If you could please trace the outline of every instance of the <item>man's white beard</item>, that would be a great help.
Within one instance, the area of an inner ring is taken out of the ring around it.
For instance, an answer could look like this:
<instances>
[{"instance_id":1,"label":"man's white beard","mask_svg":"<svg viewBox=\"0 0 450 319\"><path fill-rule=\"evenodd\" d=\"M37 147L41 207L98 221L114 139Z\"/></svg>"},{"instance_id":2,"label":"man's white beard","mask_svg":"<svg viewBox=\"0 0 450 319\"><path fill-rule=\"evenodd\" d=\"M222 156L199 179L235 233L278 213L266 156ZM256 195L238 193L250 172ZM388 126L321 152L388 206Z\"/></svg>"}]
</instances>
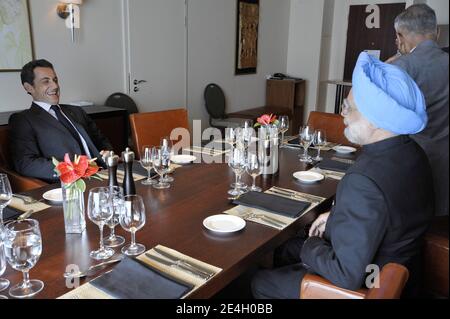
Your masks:
<instances>
[{"instance_id":1,"label":"man's white beard","mask_svg":"<svg viewBox=\"0 0 450 319\"><path fill-rule=\"evenodd\" d=\"M347 126L344 131L345 136L351 143L359 145L366 145L369 140L372 134L372 129L361 119L356 122L349 125L345 123ZM346 122L345 119L344 122Z\"/></svg>"}]
</instances>

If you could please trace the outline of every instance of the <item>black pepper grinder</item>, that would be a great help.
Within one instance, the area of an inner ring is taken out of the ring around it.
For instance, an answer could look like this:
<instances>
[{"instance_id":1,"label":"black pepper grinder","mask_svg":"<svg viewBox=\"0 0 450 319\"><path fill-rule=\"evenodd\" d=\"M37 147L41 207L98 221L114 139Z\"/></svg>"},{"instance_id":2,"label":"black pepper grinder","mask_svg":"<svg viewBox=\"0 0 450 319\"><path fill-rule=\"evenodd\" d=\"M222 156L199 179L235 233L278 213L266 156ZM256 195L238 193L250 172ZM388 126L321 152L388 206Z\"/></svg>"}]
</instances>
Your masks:
<instances>
[{"instance_id":1,"label":"black pepper grinder","mask_svg":"<svg viewBox=\"0 0 450 319\"><path fill-rule=\"evenodd\" d=\"M127 149L122 153L122 157L124 164L125 171L124 176L123 185L124 195L135 195L136 193L135 185L134 181L132 168L135 155L129 148L125 148Z\"/></svg>"},{"instance_id":2,"label":"black pepper grinder","mask_svg":"<svg viewBox=\"0 0 450 319\"><path fill-rule=\"evenodd\" d=\"M110 187L115 186L119 186L117 179L117 173L119 158L119 156L115 155L113 151L111 151L109 155L106 157L105 162L108 168L108 184Z\"/></svg>"}]
</instances>

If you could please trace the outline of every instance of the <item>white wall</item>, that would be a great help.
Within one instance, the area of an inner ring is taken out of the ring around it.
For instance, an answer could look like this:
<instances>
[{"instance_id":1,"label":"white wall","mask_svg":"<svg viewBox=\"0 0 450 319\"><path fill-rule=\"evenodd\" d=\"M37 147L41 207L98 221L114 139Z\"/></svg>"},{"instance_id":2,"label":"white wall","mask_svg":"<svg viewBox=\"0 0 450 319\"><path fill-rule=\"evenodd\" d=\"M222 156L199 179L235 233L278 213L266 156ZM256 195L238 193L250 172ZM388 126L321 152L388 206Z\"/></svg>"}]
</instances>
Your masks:
<instances>
[{"instance_id":1,"label":"white wall","mask_svg":"<svg viewBox=\"0 0 450 319\"><path fill-rule=\"evenodd\" d=\"M311 111L316 109L318 92L320 67L322 39L324 4L324 0L291 0L288 52L287 71L289 75L302 78L306 80L306 86L305 117Z\"/></svg>"},{"instance_id":2,"label":"white wall","mask_svg":"<svg viewBox=\"0 0 450 319\"><path fill-rule=\"evenodd\" d=\"M121 0L106 0L84 1L81 7L81 28L79 32L79 43L71 44L70 30L66 28L63 20L56 15L57 0L30 0L30 6L35 57L47 59L54 64L61 86L61 102L67 102L81 100L90 100L97 103L103 103L108 95L116 91L122 91L124 86L123 79L122 28ZM0 112L28 108L31 100L30 96L26 94L21 85L19 71L10 73L0 73Z\"/></svg>"},{"instance_id":3,"label":"white wall","mask_svg":"<svg viewBox=\"0 0 450 319\"><path fill-rule=\"evenodd\" d=\"M260 20L258 46L258 59L257 74L235 76L234 72L235 66L236 20L236 0L188 0L188 82L187 95L189 116L194 119L201 119L203 126L207 125L209 119L204 105L203 92L207 84L215 83L222 87L227 101L226 109L227 113L265 105L265 76L278 72L286 72L287 50L289 27L289 10L290 0L260 0Z\"/></svg>"}]
</instances>

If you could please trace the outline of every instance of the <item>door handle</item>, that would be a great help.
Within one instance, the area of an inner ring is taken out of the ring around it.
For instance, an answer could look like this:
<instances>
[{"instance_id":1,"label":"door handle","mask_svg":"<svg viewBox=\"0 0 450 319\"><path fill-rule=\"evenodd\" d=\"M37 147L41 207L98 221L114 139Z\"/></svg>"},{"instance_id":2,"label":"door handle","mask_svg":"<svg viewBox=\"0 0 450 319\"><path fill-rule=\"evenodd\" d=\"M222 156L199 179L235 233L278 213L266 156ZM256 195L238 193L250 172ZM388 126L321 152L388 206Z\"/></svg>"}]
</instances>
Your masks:
<instances>
[{"instance_id":1,"label":"door handle","mask_svg":"<svg viewBox=\"0 0 450 319\"><path fill-rule=\"evenodd\" d=\"M142 84L140 83L145 83L148 81L144 80L137 80L135 79L133 83L135 85Z\"/></svg>"},{"instance_id":2,"label":"door handle","mask_svg":"<svg viewBox=\"0 0 450 319\"><path fill-rule=\"evenodd\" d=\"M138 92L139 90L139 88L135 86L133 90L134 92Z\"/></svg>"}]
</instances>

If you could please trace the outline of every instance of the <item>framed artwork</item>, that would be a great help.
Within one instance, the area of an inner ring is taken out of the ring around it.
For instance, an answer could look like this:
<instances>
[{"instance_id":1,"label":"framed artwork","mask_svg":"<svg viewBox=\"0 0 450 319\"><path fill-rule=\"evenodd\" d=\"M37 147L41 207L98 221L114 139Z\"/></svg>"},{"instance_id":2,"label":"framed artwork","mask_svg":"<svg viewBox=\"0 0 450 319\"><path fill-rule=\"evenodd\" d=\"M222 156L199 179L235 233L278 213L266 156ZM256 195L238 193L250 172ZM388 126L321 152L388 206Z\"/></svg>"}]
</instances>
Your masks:
<instances>
[{"instance_id":1,"label":"framed artwork","mask_svg":"<svg viewBox=\"0 0 450 319\"><path fill-rule=\"evenodd\" d=\"M259 21L259 0L237 0L237 24L236 47L235 75L246 74L252 74L257 72L258 37Z\"/></svg>"},{"instance_id":2,"label":"framed artwork","mask_svg":"<svg viewBox=\"0 0 450 319\"><path fill-rule=\"evenodd\" d=\"M29 6L28 0L0 0L0 72L15 72L20 71L23 65L27 63L33 59L33 51L31 29Z\"/></svg>"}]
</instances>

